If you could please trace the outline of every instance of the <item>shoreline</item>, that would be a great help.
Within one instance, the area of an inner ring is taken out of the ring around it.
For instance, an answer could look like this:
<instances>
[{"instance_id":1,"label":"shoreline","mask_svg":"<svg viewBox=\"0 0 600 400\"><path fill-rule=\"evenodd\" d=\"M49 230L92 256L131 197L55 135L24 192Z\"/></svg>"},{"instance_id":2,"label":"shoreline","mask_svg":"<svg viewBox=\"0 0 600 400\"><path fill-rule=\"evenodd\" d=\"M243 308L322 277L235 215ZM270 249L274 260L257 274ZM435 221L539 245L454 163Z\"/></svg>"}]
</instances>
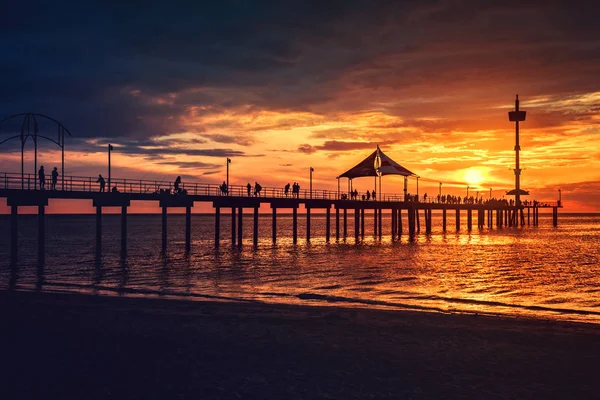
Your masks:
<instances>
[{"instance_id":1,"label":"shoreline","mask_svg":"<svg viewBox=\"0 0 600 400\"><path fill-rule=\"evenodd\" d=\"M599 398L600 390L595 383L595 367L600 350L600 326L589 323L515 317L341 307L337 305L289 305L268 303L102 296L74 293L0 291L0 314L4 325L0 338L4 344L7 398L175 398L402 398Z\"/></svg>"}]
</instances>

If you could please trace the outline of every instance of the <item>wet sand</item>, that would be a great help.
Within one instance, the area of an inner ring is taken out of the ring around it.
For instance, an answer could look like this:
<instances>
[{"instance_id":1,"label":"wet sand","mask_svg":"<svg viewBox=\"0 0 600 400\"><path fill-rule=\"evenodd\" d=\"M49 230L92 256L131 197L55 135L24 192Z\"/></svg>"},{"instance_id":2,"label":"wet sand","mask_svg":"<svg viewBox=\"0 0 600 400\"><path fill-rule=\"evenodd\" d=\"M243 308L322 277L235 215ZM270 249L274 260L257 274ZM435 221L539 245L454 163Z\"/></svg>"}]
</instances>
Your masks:
<instances>
[{"instance_id":1,"label":"wet sand","mask_svg":"<svg viewBox=\"0 0 600 400\"><path fill-rule=\"evenodd\" d=\"M600 325L448 314L324 307L269 305L256 303L196 302L161 299L104 297L75 294L59 294L24 292L0 292L2 386L0 392L3 399L29 398L94 399L116 398L139 399L159 398L232 399L355 399L406 398L417 399L600 398L600 386L597 382L597 366L600 359Z\"/></svg>"}]
</instances>

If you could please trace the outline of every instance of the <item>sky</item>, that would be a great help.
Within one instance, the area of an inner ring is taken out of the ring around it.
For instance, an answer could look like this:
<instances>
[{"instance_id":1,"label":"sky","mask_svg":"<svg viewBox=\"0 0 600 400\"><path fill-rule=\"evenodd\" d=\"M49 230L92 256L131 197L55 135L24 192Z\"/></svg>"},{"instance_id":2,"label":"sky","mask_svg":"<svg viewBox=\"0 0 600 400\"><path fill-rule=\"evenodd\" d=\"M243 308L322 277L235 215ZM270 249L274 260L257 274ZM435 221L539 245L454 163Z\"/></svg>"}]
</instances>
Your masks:
<instances>
[{"instance_id":1,"label":"sky","mask_svg":"<svg viewBox=\"0 0 600 400\"><path fill-rule=\"evenodd\" d=\"M480 195L500 197L514 186L514 125L507 120L517 93L528 118L521 126L522 187L531 193L530 199L557 200L559 188L567 211L600 211L600 27L593 2L553 1L300 1L144 2L143 6L109 2L14 2L4 5L0 36L0 119L16 113L33 112L49 115L67 127L72 136L67 138L65 175L86 176L107 175L107 143L113 143L112 177L170 182L179 174L185 182L221 183L225 178L226 157L231 158L230 183L243 185L257 181L264 187L280 187L296 181L305 189L309 184L309 167L314 167L313 186L318 189L337 189L336 177L368 156L378 145L386 154L419 176L419 194L437 195L441 181L443 194L465 195L467 186ZM0 172L20 172L18 140L0 144ZM60 151L53 143L40 141L38 160L49 171L60 164ZM91 211L91 205L52 202L49 212ZM402 193L403 179L384 176L383 193ZM21 120L0 123L0 142L18 131ZM372 178L356 179L353 186L360 191L373 189ZM27 144L26 172L34 173L32 143ZM56 126L40 120L40 132L55 137ZM409 192L416 193L416 179L409 179ZM5 203L0 203L0 212L8 212Z\"/></svg>"}]
</instances>

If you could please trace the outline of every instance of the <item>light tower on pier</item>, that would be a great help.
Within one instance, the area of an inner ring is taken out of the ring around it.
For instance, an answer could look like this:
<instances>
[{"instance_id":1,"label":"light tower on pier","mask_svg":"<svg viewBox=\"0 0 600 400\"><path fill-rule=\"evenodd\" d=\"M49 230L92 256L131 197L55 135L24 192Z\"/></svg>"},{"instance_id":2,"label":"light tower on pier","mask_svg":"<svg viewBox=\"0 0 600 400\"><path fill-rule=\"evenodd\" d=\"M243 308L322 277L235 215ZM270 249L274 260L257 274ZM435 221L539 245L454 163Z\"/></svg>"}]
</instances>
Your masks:
<instances>
[{"instance_id":1,"label":"light tower on pier","mask_svg":"<svg viewBox=\"0 0 600 400\"><path fill-rule=\"evenodd\" d=\"M515 122L515 136L516 140L514 149L516 157L516 162L514 171L515 175L515 205L519 208L521 205L520 196L522 192L520 186L520 176L521 172L520 165L519 153L520 149L519 140L519 122L525 121L526 117L526 111L519 111L519 99L517 93L515 103L515 111L509 111L509 121Z\"/></svg>"}]
</instances>

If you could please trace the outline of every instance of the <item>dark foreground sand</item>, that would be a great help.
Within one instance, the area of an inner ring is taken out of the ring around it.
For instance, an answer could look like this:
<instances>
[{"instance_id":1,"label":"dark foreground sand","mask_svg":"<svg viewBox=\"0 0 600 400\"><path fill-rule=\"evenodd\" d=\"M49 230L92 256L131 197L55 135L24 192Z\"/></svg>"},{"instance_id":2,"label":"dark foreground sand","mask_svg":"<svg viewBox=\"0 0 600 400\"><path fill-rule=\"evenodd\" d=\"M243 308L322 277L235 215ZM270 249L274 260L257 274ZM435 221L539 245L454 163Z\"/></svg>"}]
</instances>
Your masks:
<instances>
[{"instance_id":1,"label":"dark foreground sand","mask_svg":"<svg viewBox=\"0 0 600 400\"><path fill-rule=\"evenodd\" d=\"M322 307L308 307L237 303L188 302L170 300L97 297L73 294L51 294L20 292L0 292L1 399L55 398L92 399L115 398L139 399L160 398L228 399L233 398L266 399L309 399L434 398L438 399L555 398L600 398L600 326L542 321L504 319L485 317Z\"/></svg>"}]
</instances>

